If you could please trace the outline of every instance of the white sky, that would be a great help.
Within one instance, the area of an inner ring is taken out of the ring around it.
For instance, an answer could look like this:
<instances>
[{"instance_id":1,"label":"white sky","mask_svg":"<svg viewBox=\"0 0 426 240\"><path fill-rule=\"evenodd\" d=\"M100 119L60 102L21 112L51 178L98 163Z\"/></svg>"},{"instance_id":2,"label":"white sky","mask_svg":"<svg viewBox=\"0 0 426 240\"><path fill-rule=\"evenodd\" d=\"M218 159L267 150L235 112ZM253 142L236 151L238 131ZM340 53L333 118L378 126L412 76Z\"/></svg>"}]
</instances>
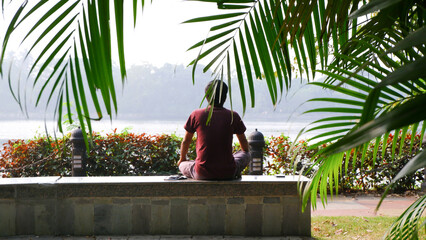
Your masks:
<instances>
[{"instance_id":1,"label":"white sky","mask_svg":"<svg viewBox=\"0 0 426 240\"><path fill-rule=\"evenodd\" d=\"M185 2L181 0L155 0L152 4L147 5L141 18L138 18L136 29L132 29L133 24L124 24L129 27L125 32L125 42L126 60L131 64L136 64L142 62L148 62L157 65L161 65L167 62L174 64L188 64L198 54L197 50L186 52L189 47L206 37L211 24L196 23L182 24L181 23L192 18L213 15L220 13L215 4L192 2Z\"/></svg>"},{"instance_id":2,"label":"white sky","mask_svg":"<svg viewBox=\"0 0 426 240\"><path fill-rule=\"evenodd\" d=\"M166 63L187 65L198 54L197 50L186 52L189 47L206 37L209 29L214 23L199 23L181 24L182 22L192 18L219 14L224 12L218 10L214 3L203 3L190 1L176 0L153 0L152 4L150 0L146 0L146 5L143 13L139 10L136 28L133 28L133 16L131 4L125 6L125 47L126 64L129 68L132 64L149 63L157 66L161 66ZM12 3L5 1L6 6L4 16L0 17L0 40L3 40L4 34L12 15L19 6L20 1L12 1ZM26 51L29 47L24 45L20 46L18 41L10 41L7 49L17 51ZM29 5L34 4L35 0L30 0ZM130 0L126 0L125 2L131 3ZM19 37L15 39L23 39Z\"/></svg>"}]
</instances>

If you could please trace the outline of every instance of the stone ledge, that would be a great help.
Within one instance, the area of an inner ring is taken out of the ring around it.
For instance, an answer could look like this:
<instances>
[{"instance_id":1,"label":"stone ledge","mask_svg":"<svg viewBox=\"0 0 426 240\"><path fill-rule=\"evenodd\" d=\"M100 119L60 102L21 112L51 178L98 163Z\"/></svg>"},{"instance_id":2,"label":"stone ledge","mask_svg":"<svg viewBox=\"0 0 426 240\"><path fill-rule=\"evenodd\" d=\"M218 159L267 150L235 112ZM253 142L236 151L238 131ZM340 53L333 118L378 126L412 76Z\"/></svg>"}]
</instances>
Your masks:
<instances>
[{"instance_id":1,"label":"stone ledge","mask_svg":"<svg viewBox=\"0 0 426 240\"><path fill-rule=\"evenodd\" d=\"M30 178L12 178L0 180L0 198L7 199L13 198L17 199L36 198L57 198L88 197L162 197L187 196L285 196L298 194L297 184L299 177L288 176L284 178L271 176L243 176L241 180L225 181L218 181L182 180L173 181L165 180L165 176L145 176L143 177L52 177ZM302 183L309 180L306 178L301 178Z\"/></svg>"},{"instance_id":2,"label":"stone ledge","mask_svg":"<svg viewBox=\"0 0 426 240\"><path fill-rule=\"evenodd\" d=\"M245 236L310 236L310 207L305 212L301 212L302 205L297 189L299 177L278 178L271 176L243 176L242 180L228 181L196 181L192 180L164 181L165 177L56 177L0 179L0 236L33 235L68 235L81 236L105 234L112 235L222 235ZM301 183L307 183L309 179L303 178Z\"/></svg>"}]
</instances>

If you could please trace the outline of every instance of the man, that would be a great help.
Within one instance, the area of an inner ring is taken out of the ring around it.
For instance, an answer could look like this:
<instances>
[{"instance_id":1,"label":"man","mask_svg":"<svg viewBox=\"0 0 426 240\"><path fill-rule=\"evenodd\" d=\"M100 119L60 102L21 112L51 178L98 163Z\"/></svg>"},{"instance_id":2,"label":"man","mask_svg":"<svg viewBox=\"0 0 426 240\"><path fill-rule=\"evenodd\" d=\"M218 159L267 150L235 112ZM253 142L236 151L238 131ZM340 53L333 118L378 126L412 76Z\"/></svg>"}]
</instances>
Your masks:
<instances>
[{"instance_id":1,"label":"man","mask_svg":"<svg viewBox=\"0 0 426 240\"><path fill-rule=\"evenodd\" d=\"M198 109L192 112L184 127L186 131L184 138L181 145L181 152L180 159L178 163L179 168L183 175L190 178L202 180L222 180L239 178L241 173L248 164L251 158L250 156L248 143L244 133L246 128L240 117L237 113L224 108L223 105L226 100L228 89L227 85L223 81L217 80L212 80L207 86L205 90L206 98L209 102L209 106L204 109ZM188 161L186 156L195 131L197 135L196 149L197 157L195 161ZM237 135L242 151L233 154L233 134ZM214 108L209 121L210 108Z\"/></svg>"}]
</instances>

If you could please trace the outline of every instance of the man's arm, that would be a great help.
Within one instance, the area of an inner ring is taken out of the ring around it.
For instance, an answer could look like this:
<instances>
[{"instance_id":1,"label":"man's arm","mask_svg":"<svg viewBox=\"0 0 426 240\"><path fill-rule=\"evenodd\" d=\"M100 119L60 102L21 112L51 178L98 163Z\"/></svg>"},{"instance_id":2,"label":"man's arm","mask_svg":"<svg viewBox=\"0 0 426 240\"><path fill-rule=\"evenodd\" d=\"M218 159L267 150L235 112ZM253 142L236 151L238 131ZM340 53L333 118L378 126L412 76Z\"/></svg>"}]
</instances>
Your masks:
<instances>
[{"instance_id":1,"label":"man's arm","mask_svg":"<svg viewBox=\"0 0 426 240\"><path fill-rule=\"evenodd\" d=\"M178 162L178 167L182 161L187 161L186 156L188 152L190 144L191 144L194 133L189 133L191 132L186 131L185 135L181 144L180 160Z\"/></svg>"},{"instance_id":2,"label":"man's arm","mask_svg":"<svg viewBox=\"0 0 426 240\"><path fill-rule=\"evenodd\" d=\"M246 152L249 152L249 146L248 142L244 133L240 134L236 134L240 144L242 150Z\"/></svg>"}]
</instances>

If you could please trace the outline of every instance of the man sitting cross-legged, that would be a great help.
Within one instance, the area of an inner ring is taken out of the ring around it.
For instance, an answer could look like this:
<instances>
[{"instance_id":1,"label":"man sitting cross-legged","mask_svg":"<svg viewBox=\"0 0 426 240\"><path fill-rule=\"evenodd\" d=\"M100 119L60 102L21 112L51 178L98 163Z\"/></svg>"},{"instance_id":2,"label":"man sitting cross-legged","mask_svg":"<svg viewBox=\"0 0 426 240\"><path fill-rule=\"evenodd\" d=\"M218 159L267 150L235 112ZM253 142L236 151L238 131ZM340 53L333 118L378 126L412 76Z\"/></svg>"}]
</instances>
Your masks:
<instances>
[{"instance_id":1,"label":"man sitting cross-legged","mask_svg":"<svg viewBox=\"0 0 426 240\"><path fill-rule=\"evenodd\" d=\"M187 177L200 180L222 180L239 178L241 173L248 164L251 158L248 143L245 134L246 127L238 114L223 107L225 101L227 96L228 88L224 82L219 80L214 80L209 83L206 88L206 98L209 102L209 106L204 109L198 109L192 112L187 121L184 127L186 131L184 138L181 145L181 153L178 165L181 172ZM197 158L193 161L188 161L186 157L193 136L195 132L197 133L196 150ZM242 151L233 154L233 134L237 135ZM213 107L213 113L209 122L207 123L209 116L209 111Z\"/></svg>"}]
</instances>

